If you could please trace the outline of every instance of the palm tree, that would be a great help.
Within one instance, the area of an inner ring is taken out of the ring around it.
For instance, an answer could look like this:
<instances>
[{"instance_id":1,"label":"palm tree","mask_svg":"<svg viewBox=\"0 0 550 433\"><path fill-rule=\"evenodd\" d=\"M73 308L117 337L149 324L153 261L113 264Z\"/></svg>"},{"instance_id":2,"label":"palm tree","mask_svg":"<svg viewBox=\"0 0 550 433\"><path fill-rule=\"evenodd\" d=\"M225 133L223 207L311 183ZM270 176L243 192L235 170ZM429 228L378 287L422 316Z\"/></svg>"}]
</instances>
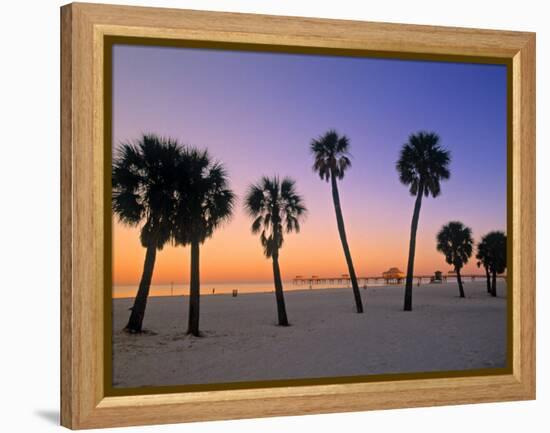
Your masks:
<instances>
[{"instance_id":1,"label":"palm tree","mask_svg":"<svg viewBox=\"0 0 550 433\"><path fill-rule=\"evenodd\" d=\"M441 192L440 181L449 179L450 175L449 167L450 159L450 152L442 148L439 143L440 139L436 133L422 131L409 136L408 142L403 145L396 166L401 182L409 187L410 194L416 197L411 225L404 305L404 311L412 311L412 293L416 239L419 217L423 196L427 197L431 194L435 199Z\"/></svg>"},{"instance_id":2,"label":"palm tree","mask_svg":"<svg viewBox=\"0 0 550 433\"><path fill-rule=\"evenodd\" d=\"M497 296L496 287L496 275L502 273L506 270L507 264L507 239L505 234L501 231L492 231L484 236L483 240L486 245L488 267L491 273L492 279L491 292L490 290L491 295L495 297Z\"/></svg>"},{"instance_id":3,"label":"palm tree","mask_svg":"<svg viewBox=\"0 0 550 433\"><path fill-rule=\"evenodd\" d=\"M478 260L477 265L479 267L483 266L484 270L485 270L487 291L490 295L491 291L491 283L489 267L489 260L490 262L489 256L488 245L484 236L478 244L477 248L476 259Z\"/></svg>"},{"instance_id":4,"label":"palm tree","mask_svg":"<svg viewBox=\"0 0 550 433\"><path fill-rule=\"evenodd\" d=\"M178 176L176 182L177 202L174 220L173 236L176 245L191 245L190 293L188 324L187 333L196 336L200 336L199 328L200 306L200 245L213 235L214 231L231 216L235 199L235 195L229 188L228 176L223 165L218 162L213 162L207 151L202 151L195 148L184 148L180 153L177 165L178 169Z\"/></svg>"},{"instance_id":5,"label":"palm tree","mask_svg":"<svg viewBox=\"0 0 550 433\"><path fill-rule=\"evenodd\" d=\"M176 141L159 137L153 134L145 134L138 141L121 144L114 159L112 169L112 209L122 223L131 226L141 226L140 241L146 252L143 270L137 294L125 330L132 333L141 333L157 251L162 249L171 237L171 216L174 204L174 184L179 147Z\"/></svg>"},{"instance_id":6,"label":"palm tree","mask_svg":"<svg viewBox=\"0 0 550 433\"><path fill-rule=\"evenodd\" d=\"M460 271L468 261L472 254L473 246L473 241L470 227L463 226L463 222L453 221L442 227L437 236L437 250L444 254L447 263L453 266L456 273L461 298L465 298Z\"/></svg>"},{"instance_id":7,"label":"palm tree","mask_svg":"<svg viewBox=\"0 0 550 433\"><path fill-rule=\"evenodd\" d=\"M250 186L245 199L245 209L253 220L251 229L253 234L259 233L265 256L272 259L272 262L279 326L289 326L286 310L281 273L279 263L279 251L283 244L284 238L284 233L299 232L300 228L300 220L305 216L306 210L302 197L295 191L295 181L289 178L284 178L281 182L277 176L272 178L264 177L257 183Z\"/></svg>"},{"instance_id":8,"label":"palm tree","mask_svg":"<svg viewBox=\"0 0 550 433\"><path fill-rule=\"evenodd\" d=\"M345 135L341 136L334 130L330 130L318 138L311 140L310 149L314 157L314 161L313 170L318 173L321 179L331 183L333 201L336 215L337 225L352 285L357 313L363 313L363 307L356 275L349 246L347 239L342 211L340 201L337 180L342 180L347 169L351 168L351 156L349 152L350 143L348 138Z\"/></svg>"}]
</instances>

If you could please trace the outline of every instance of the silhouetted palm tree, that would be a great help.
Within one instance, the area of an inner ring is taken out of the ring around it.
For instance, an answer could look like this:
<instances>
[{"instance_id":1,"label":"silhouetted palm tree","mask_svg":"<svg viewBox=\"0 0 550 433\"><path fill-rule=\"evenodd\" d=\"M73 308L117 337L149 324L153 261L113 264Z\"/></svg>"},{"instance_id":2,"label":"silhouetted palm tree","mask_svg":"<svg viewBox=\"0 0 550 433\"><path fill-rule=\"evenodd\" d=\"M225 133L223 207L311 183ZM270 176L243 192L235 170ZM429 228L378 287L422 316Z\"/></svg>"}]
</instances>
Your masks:
<instances>
[{"instance_id":1,"label":"silhouetted palm tree","mask_svg":"<svg viewBox=\"0 0 550 433\"><path fill-rule=\"evenodd\" d=\"M477 248L476 259L478 260L477 265L479 267L483 266L485 272L486 278L486 282L487 292L491 294L491 283L489 267L489 261L490 261L488 253L488 246L486 241L483 237L480 243L479 241Z\"/></svg>"},{"instance_id":2,"label":"silhouetted palm tree","mask_svg":"<svg viewBox=\"0 0 550 433\"><path fill-rule=\"evenodd\" d=\"M221 163L213 162L207 151L201 151L195 148L184 148L181 152L178 163L177 196L178 200L174 220L174 240L177 245L190 245L191 249L190 288L188 327L187 333L199 337L200 297L200 245L205 242L222 223L230 218L235 200L235 195L229 188L226 170Z\"/></svg>"},{"instance_id":3,"label":"silhouetted palm tree","mask_svg":"<svg viewBox=\"0 0 550 433\"><path fill-rule=\"evenodd\" d=\"M463 226L463 222L453 221L442 227L437 236L437 250L444 254L447 263L453 266L456 273L461 298L465 298L460 272L462 268L468 261L472 254L473 246L473 241L470 227Z\"/></svg>"},{"instance_id":4,"label":"silhouetted palm tree","mask_svg":"<svg viewBox=\"0 0 550 433\"><path fill-rule=\"evenodd\" d=\"M314 161L313 170L318 173L321 179L331 183L332 195L336 216L338 229L352 285L357 313L363 313L363 307L356 275L349 246L347 239L342 211L340 201L337 180L342 180L347 169L351 167L351 163L349 149L350 145L349 140L345 135L339 136L335 130L330 130L317 139L313 139L310 145L310 149L314 157Z\"/></svg>"},{"instance_id":5,"label":"silhouetted palm tree","mask_svg":"<svg viewBox=\"0 0 550 433\"><path fill-rule=\"evenodd\" d=\"M409 136L408 142L402 147L396 166L401 182L409 187L410 194L416 196L415 204L412 218L411 227L404 304L404 311L412 311L412 290L414 271L414 263L417 231L422 198L431 194L435 199L441 192L440 181L450 178L449 166L450 160L450 152L442 148L439 144L440 138L435 132L419 132Z\"/></svg>"},{"instance_id":6,"label":"silhouetted palm tree","mask_svg":"<svg viewBox=\"0 0 550 433\"><path fill-rule=\"evenodd\" d=\"M174 207L174 184L179 147L176 141L159 137L153 134L146 134L134 143L121 143L113 162L112 173L112 205L113 211L122 223L131 226L141 225L140 242L146 249L144 266L137 294L125 330L134 333L141 332L157 251L162 249L171 236L171 217Z\"/></svg>"},{"instance_id":7,"label":"silhouetted palm tree","mask_svg":"<svg viewBox=\"0 0 550 433\"><path fill-rule=\"evenodd\" d=\"M482 242L486 245L488 267L492 276L491 295L497 297L496 286L496 275L505 272L507 265L507 239L505 234L501 231L494 231L487 234L482 238Z\"/></svg>"},{"instance_id":8,"label":"silhouetted palm tree","mask_svg":"<svg viewBox=\"0 0 550 433\"><path fill-rule=\"evenodd\" d=\"M281 182L277 176L272 178L263 177L259 182L250 186L245 199L245 209L254 220L251 229L254 234L260 233L260 238L264 251L265 256L272 259L272 262L279 326L289 326L286 310L283 287L279 262L279 251L283 244L284 238L284 233L299 232L300 228L300 221L306 212L302 197L295 191L295 181L289 178L284 178Z\"/></svg>"}]
</instances>

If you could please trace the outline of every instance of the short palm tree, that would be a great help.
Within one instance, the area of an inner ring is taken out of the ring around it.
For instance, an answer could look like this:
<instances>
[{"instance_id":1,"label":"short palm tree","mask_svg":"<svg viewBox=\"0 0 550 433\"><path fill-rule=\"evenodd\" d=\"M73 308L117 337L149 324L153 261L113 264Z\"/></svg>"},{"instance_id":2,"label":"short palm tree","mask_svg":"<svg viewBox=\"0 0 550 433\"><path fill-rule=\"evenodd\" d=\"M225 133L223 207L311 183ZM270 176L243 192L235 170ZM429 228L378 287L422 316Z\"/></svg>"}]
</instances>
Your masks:
<instances>
[{"instance_id":1,"label":"short palm tree","mask_svg":"<svg viewBox=\"0 0 550 433\"><path fill-rule=\"evenodd\" d=\"M491 292L490 290L491 295L495 297L497 296L496 287L496 275L504 272L507 267L507 236L501 231L493 231L483 236L482 241L485 245L488 267L492 277Z\"/></svg>"},{"instance_id":2,"label":"short palm tree","mask_svg":"<svg viewBox=\"0 0 550 433\"><path fill-rule=\"evenodd\" d=\"M146 252L143 270L136 297L125 330L132 333L141 333L154 268L157 250L161 250L170 239L171 233L171 217L174 207L175 194L174 185L179 148L175 140L161 138L153 134L146 134L136 141L121 144L113 161L112 172L112 209L122 223L131 226L141 226L140 241Z\"/></svg>"},{"instance_id":3,"label":"short palm tree","mask_svg":"<svg viewBox=\"0 0 550 433\"><path fill-rule=\"evenodd\" d=\"M235 195L229 187L228 175L223 165L218 162L213 162L208 152L199 150L195 148L185 148L181 152L178 162L177 197L177 202L174 220L174 240L176 245L191 246L190 291L188 325L187 333L196 336L200 336L199 328L200 308L200 245L213 235L214 231L224 222L231 217L235 200Z\"/></svg>"},{"instance_id":4,"label":"short palm tree","mask_svg":"<svg viewBox=\"0 0 550 433\"><path fill-rule=\"evenodd\" d=\"M341 207L337 180L343 180L346 170L351 167L351 156L349 152L350 145L349 140L345 135L341 136L334 130L330 130L323 135L311 141L310 150L314 157L314 161L313 170L318 173L321 179L331 183L332 195L336 216L338 230L342 244L352 286L356 307L357 313L363 313L363 307L360 292L345 229L344 220Z\"/></svg>"},{"instance_id":5,"label":"short palm tree","mask_svg":"<svg viewBox=\"0 0 550 433\"><path fill-rule=\"evenodd\" d=\"M442 227L437 236L437 250L441 252L445 255L446 262L454 267L454 271L456 272L460 295L463 299L465 296L460 272L462 268L468 261L472 254L473 246L473 242L471 229L460 222L453 221Z\"/></svg>"},{"instance_id":6,"label":"short palm tree","mask_svg":"<svg viewBox=\"0 0 550 433\"><path fill-rule=\"evenodd\" d=\"M412 311L412 293L416 239L420 211L423 197L431 195L435 198L441 193L440 182L450 177L449 165L450 161L450 152L442 148L439 143L440 139L436 133L430 132L420 132L410 135L408 142L403 145L396 166L400 180L403 184L409 187L410 194L416 197L411 226L404 304L404 311Z\"/></svg>"},{"instance_id":7,"label":"short palm tree","mask_svg":"<svg viewBox=\"0 0 550 433\"><path fill-rule=\"evenodd\" d=\"M492 291L491 288L491 282L489 266L490 266L490 261L488 247L486 240L484 238L478 243L476 256L477 262L477 266L479 267L483 266L485 272L486 278L486 283L487 291L490 295Z\"/></svg>"},{"instance_id":8,"label":"short palm tree","mask_svg":"<svg viewBox=\"0 0 550 433\"><path fill-rule=\"evenodd\" d=\"M281 182L277 176L272 178L264 177L257 183L250 186L246 195L244 204L246 210L253 220L251 229L253 234L259 233L265 256L272 259L272 262L279 326L289 326L285 304L283 287L279 262L279 251L283 244L284 238L284 233L299 232L300 228L300 220L304 217L306 210L302 197L296 192L294 179L284 178Z\"/></svg>"}]
</instances>

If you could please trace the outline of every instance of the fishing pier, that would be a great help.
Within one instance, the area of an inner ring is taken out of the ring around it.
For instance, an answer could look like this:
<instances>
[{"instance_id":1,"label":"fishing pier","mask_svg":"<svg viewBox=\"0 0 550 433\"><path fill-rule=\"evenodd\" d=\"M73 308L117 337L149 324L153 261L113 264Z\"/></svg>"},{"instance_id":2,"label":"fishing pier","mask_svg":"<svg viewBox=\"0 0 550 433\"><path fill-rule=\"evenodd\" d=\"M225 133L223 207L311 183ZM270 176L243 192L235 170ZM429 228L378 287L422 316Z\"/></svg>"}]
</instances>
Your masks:
<instances>
[{"instance_id":1,"label":"fishing pier","mask_svg":"<svg viewBox=\"0 0 550 433\"><path fill-rule=\"evenodd\" d=\"M345 274L338 277L323 277L315 275L308 277L298 275L291 281L295 285L303 285L311 287L316 286L339 285L337 286L347 285L351 285L351 278ZM406 275L383 275L381 276L365 276L357 277L357 283L361 286L366 286L370 283L401 284L405 283ZM412 277L415 284L430 283L440 283L447 282L448 279L456 279L456 274L436 274L430 275L416 275ZM462 281L484 281L487 277L482 274L461 274ZM497 275L497 278L506 280L506 275Z\"/></svg>"}]
</instances>

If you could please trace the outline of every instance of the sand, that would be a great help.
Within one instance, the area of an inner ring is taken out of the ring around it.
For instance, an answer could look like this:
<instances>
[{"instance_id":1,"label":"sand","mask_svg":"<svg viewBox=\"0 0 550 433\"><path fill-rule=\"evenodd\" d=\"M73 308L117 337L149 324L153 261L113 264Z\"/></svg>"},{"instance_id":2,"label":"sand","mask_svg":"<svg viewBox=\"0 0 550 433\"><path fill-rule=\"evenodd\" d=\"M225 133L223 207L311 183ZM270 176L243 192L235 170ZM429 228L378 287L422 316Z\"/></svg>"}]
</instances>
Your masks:
<instances>
[{"instance_id":1,"label":"sand","mask_svg":"<svg viewBox=\"0 0 550 433\"><path fill-rule=\"evenodd\" d=\"M354 313L352 290L348 288L318 290L288 291L285 295L290 327L276 327L276 305L273 293L205 296L201 297L201 338L186 335L188 297L157 297L149 299L144 327L157 334L129 335L121 331L128 317L132 299L117 299L113 301L113 387L130 387L344 376L413 372L441 371L504 367L506 363L506 311L505 282L499 282L497 299L487 295L484 281L465 283L466 299L459 298L457 283L429 284L414 287L414 312L402 312L403 286L374 287L361 291L366 308L364 314Z\"/></svg>"}]
</instances>

